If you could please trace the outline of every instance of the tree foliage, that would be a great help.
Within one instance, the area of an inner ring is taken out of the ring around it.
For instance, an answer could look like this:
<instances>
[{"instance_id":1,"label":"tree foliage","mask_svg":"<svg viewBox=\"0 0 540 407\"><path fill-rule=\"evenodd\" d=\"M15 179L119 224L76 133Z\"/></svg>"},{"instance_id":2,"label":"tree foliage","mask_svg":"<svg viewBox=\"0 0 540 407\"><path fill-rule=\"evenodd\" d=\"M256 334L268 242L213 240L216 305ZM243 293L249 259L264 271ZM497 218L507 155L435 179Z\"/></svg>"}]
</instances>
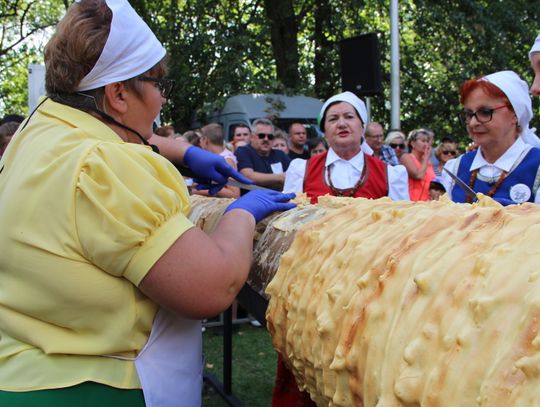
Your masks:
<instances>
[{"instance_id":1,"label":"tree foliage","mask_svg":"<svg viewBox=\"0 0 540 407\"><path fill-rule=\"evenodd\" d=\"M44 41L50 34L51 30L67 7L67 0L0 0L0 20L2 24L0 35L0 112L11 112L22 113L26 112L27 96L27 68L29 64L42 63L42 49Z\"/></svg>"},{"instance_id":2,"label":"tree foliage","mask_svg":"<svg viewBox=\"0 0 540 407\"><path fill-rule=\"evenodd\" d=\"M516 71L526 80L531 81L527 53L536 35L537 24L540 19L540 11L537 6L530 2L520 0L514 1L488 1L454 0L443 2L417 0L411 8L402 13L402 24L403 30L401 75L403 87L402 98L403 126L406 130L421 124L430 127L440 134L450 134L462 139L466 138L464 130L455 119L455 115L459 108L458 90L461 83L465 80L501 70L510 69Z\"/></svg>"},{"instance_id":3,"label":"tree foliage","mask_svg":"<svg viewBox=\"0 0 540 407\"><path fill-rule=\"evenodd\" d=\"M163 120L184 131L196 120L202 123L211 112L220 108L228 96L241 93L271 93L304 94L324 99L341 90L340 63L338 45L340 40L369 32L379 33L384 94L372 97L372 118L387 125L390 120L390 45L389 0L164 0L160 1L132 0L132 4L148 23L168 50L170 75L178 83L173 96L164 108ZM464 129L454 119L459 108L458 89L463 80L504 69L513 69L530 82L527 52L536 35L540 11L534 2L523 0L403 0L399 2L400 24L400 40L401 124L405 132L420 126L433 128L438 136L450 134L466 141ZM0 13L5 33L0 44L2 96L0 110L5 110L8 105L23 111L25 96L25 75L27 63L40 60L41 42L24 40L10 48L14 41L26 37L36 28L38 33L55 22L67 4L60 0L35 1L25 0L0 0ZM366 56L362 63L371 63Z\"/></svg>"}]
</instances>

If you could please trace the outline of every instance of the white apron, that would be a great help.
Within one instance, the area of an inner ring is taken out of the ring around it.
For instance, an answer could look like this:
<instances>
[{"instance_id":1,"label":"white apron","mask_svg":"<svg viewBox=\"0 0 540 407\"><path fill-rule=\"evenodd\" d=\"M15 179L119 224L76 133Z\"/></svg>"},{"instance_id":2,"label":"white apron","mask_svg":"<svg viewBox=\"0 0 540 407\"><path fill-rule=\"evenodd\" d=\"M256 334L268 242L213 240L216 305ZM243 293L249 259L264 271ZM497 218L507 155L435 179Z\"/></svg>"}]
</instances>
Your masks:
<instances>
[{"instance_id":1,"label":"white apron","mask_svg":"<svg viewBox=\"0 0 540 407\"><path fill-rule=\"evenodd\" d=\"M147 407L201 407L203 366L202 353L202 343L201 322L196 320L189 320L160 307L154 319L150 336L144 347L134 361L138 376L141 383L145 401ZM126 358L109 355L107 356L122 359Z\"/></svg>"},{"instance_id":2,"label":"white apron","mask_svg":"<svg viewBox=\"0 0 540 407\"><path fill-rule=\"evenodd\" d=\"M185 319L161 307L155 317L149 339L135 360L135 365L142 387L147 407L172 407L176 406L201 407L203 366L202 353L202 342L201 321Z\"/></svg>"}]
</instances>

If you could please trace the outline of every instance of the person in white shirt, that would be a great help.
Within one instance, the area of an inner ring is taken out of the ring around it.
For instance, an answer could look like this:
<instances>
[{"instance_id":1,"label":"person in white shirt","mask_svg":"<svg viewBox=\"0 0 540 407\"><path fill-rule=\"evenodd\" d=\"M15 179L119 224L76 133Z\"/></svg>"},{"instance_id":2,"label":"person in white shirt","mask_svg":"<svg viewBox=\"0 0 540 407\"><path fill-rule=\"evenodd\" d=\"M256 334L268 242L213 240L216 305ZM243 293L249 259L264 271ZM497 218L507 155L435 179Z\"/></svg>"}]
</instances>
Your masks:
<instances>
[{"instance_id":1,"label":"person in white shirt","mask_svg":"<svg viewBox=\"0 0 540 407\"><path fill-rule=\"evenodd\" d=\"M532 115L531 101L528 91L528 85L514 71L502 71L476 79L466 81L460 88L461 102L465 109L459 114L472 140L479 148L446 163L444 168L456 175L476 192L482 193L505 205L527 202L540 203L540 196L538 189L540 181L540 141L528 126ZM452 179L447 173L443 173L443 182L450 198L456 202L472 202L473 198L467 195Z\"/></svg>"},{"instance_id":2,"label":"person in white shirt","mask_svg":"<svg viewBox=\"0 0 540 407\"><path fill-rule=\"evenodd\" d=\"M304 191L315 203L318 196L325 195L363 197L376 199L387 195L394 200L409 200L407 171L403 166L388 166L381 161L371 156L372 150L366 152L367 144L362 142L367 120L367 110L364 102L351 92L345 92L332 97L325 102L320 113L321 121L320 126L326 137L329 147L328 152L313 157L309 160L296 159L292 161L285 177L284 191L299 193Z\"/></svg>"}]
</instances>

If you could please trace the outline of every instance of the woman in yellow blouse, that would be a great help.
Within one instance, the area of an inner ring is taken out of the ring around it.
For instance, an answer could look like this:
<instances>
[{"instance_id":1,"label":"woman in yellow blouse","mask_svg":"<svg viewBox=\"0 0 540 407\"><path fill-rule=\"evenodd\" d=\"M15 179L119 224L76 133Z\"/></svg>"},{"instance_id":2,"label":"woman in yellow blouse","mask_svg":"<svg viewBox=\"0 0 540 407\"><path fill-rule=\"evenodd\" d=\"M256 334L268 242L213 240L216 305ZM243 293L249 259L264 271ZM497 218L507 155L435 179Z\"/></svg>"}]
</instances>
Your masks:
<instances>
[{"instance_id":1,"label":"woman in yellow blouse","mask_svg":"<svg viewBox=\"0 0 540 407\"><path fill-rule=\"evenodd\" d=\"M230 205L211 237L192 225L186 217L191 206L186 187L174 165L148 147L153 121L172 89L172 82L165 78L164 48L126 0L81 0L71 6L45 50L47 96L22 125L0 161L0 248L0 405L25 405L176 406L200 406L202 365L200 318L215 315L230 305L246 279L250 265L255 222L276 210L284 210L295 206L286 202L294 195L260 192L250 193ZM173 140L162 139L161 151L176 155L199 177L218 190L229 176L240 177L221 157Z\"/></svg>"}]
</instances>

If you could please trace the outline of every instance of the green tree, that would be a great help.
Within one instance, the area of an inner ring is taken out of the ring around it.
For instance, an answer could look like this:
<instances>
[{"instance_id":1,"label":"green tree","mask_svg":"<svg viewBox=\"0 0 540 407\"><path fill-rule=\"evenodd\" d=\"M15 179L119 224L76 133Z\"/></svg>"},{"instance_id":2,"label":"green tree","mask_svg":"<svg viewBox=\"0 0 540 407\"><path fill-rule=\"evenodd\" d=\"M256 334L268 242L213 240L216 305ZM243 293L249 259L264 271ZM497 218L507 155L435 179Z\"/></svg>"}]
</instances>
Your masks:
<instances>
[{"instance_id":1,"label":"green tree","mask_svg":"<svg viewBox=\"0 0 540 407\"><path fill-rule=\"evenodd\" d=\"M523 0L507 1L485 1L455 0L444 2L418 0L413 3L402 2L401 11L402 37L401 47L402 111L402 127L407 130L421 126L432 127L438 135L452 134L465 143L467 139L466 133L455 117L459 108L458 89L464 80L506 69L514 70L529 82L527 52L536 35L536 29L540 16L540 11L535 4Z\"/></svg>"},{"instance_id":2,"label":"green tree","mask_svg":"<svg viewBox=\"0 0 540 407\"><path fill-rule=\"evenodd\" d=\"M224 0L131 0L132 4L164 44L168 52L170 75L178 83L173 96L164 108L163 119L181 131L187 130L195 119L202 123L216 110L220 108L228 96L241 93L291 93L311 95L324 99L341 90L339 41L368 32L379 33L384 94L371 97L372 119L386 123L390 122L390 47L389 0L246 0L242 1ZM454 117L459 108L458 86L466 79L504 69L513 69L530 82L527 52L537 33L540 10L535 3L524 0L451 0L444 2L432 0L400 0L401 108L402 129L406 131L422 126L432 127L438 136L451 134L466 142L465 131ZM67 6L68 0L0 0L0 13L5 33L0 44L0 112L8 107L24 113L26 104L26 67L28 63L40 62L43 38L51 32L47 31ZM367 57L361 56L360 63L371 63ZM11 47L20 37L25 39Z\"/></svg>"},{"instance_id":3,"label":"green tree","mask_svg":"<svg viewBox=\"0 0 540 407\"><path fill-rule=\"evenodd\" d=\"M174 2L168 6L151 8L147 1L143 11L134 3L140 13L148 15L146 19L168 50L169 58L170 76L176 80L177 86L174 95L164 109L164 120L172 123L180 130L186 130L195 118L204 121L208 114L221 106L227 96L238 93L269 92L276 89L275 74L275 64L269 62L272 58L264 9L258 1L245 2L229 1L199 1L197 2Z\"/></svg>"},{"instance_id":4,"label":"green tree","mask_svg":"<svg viewBox=\"0 0 540 407\"><path fill-rule=\"evenodd\" d=\"M27 114L27 85L28 65L34 63L42 63L42 49L44 41L50 34L51 30L67 7L67 0L0 0L0 20L2 24L0 39L0 112L7 112L23 114Z\"/></svg>"}]
</instances>

